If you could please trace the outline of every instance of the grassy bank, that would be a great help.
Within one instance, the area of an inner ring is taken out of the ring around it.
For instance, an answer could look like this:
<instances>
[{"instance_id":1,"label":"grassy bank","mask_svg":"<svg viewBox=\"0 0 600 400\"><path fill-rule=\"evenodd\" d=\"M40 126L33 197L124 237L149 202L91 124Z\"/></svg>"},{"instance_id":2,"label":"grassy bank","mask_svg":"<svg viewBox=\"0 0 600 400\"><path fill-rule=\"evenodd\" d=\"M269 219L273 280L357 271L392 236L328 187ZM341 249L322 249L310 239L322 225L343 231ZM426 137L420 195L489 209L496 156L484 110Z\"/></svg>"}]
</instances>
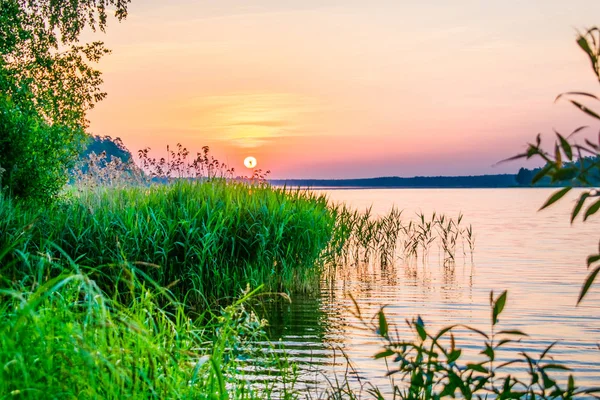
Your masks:
<instances>
[{"instance_id":1,"label":"grassy bank","mask_svg":"<svg viewBox=\"0 0 600 400\"><path fill-rule=\"evenodd\" d=\"M0 201L0 248L11 248L5 259L12 265L2 273L15 281L30 274L30 255L41 255L63 265L70 259L82 266L93 266L93 278L103 289L119 281L123 271L118 265L125 262L134 262L138 270L162 286L169 287L174 293L213 300L234 294L248 285L255 287L264 283L271 290L309 290L319 277L319 257L331 238L335 218L324 197L305 191L289 191L277 188L216 180L204 183L183 182L149 187L105 188L74 193L49 209L27 208L4 199Z\"/></svg>"},{"instance_id":2,"label":"grassy bank","mask_svg":"<svg viewBox=\"0 0 600 400\"><path fill-rule=\"evenodd\" d=\"M59 266L43 260L37 260L35 267L37 274L19 283L3 281L0 297L0 397L22 399L207 399L288 397L292 392L294 375L284 358L273 356L274 352L261 352L260 358L254 356L258 350L250 345L259 340L264 341L263 322L245 308L245 304L255 293L249 293L216 314L206 311L202 317L193 321L187 316L183 306L172 298L167 291L158 288L151 282L140 279L130 270L122 282L115 282L115 290L121 284L128 288L127 293L110 297L87 275L76 269L66 270L54 278L49 278ZM277 384L266 382L249 384L243 377L247 359L254 359L254 366L281 371Z\"/></svg>"}]
</instances>

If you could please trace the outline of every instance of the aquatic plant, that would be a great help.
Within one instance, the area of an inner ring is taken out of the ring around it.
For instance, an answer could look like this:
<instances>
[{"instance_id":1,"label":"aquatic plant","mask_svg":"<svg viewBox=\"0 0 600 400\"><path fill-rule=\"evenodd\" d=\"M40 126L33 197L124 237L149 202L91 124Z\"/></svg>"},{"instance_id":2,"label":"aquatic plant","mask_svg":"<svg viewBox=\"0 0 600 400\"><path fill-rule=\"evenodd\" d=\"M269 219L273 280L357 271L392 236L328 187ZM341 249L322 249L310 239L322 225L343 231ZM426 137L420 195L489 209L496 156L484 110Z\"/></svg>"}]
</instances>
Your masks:
<instances>
[{"instance_id":1,"label":"aquatic plant","mask_svg":"<svg viewBox=\"0 0 600 400\"><path fill-rule=\"evenodd\" d=\"M5 275L0 276L0 366L0 397L31 399L45 398L112 399L132 398L137 399L195 398L208 399L288 397L292 395L295 377L292 367L281 352L273 352L264 331L265 321L259 319L247 304L263 293L261 289L247 290L237 299L220 309L190 312L190 308L174 297L172 293L151 280L134 264L122 263L114 267L123 270L109 292L103 291L84 269L70 259L68 267L39 256L21 254L27 261L31 274L22 277L21 281L12 281ZM282 372L275 379L259 381L245 379L248 366ZM6 268L8 249L0 250L0 264ZM259 349L256 345L257 341L263 343Z\"/></svg>"},{"instance_id":2,"label":"aquatic plant","mask_svg":"<svg viewBox=\"0 0 600 400\"><path fill-rule=\"evenodd\" d=\"M247 291L240 299L215 313L208 310L192 321L184 306L172 297L168 291L149 281L133 265L123 265L122 281L128 293L119 293L117 281L111 298L74 264L71 270L64 268L59 276L51 277L55 268L63 268L40 258L33 267L38 275L28 277L18 284L2 279L0 294L0 382L0 397L31 399L45 398L112 399L132 398L137 399L195 398L202 399L254 398L285 397L293 392L294 374L286 360L272 351L259 351L253 343L266 340L263 329L264 324L245 306L259 291ZM250 359L255 368L277 368L282 374L272 381L259 382L243 379Z\"/></svg>"},{"instance_id":3,"label":"aquatic plant","mask_svg":"<svg viewBox=\"0 0 600 400\"><path fill-rule=\"evenodd\" d=\"M438 245L443 256L443 265L450 265L455 262L457 246L462 243L463 255L467 255L466 244L471 255L474 251L475 239L472 226L465 226L461 225L463 218L462 213L455 219L441 214L433 213L430 218L421 213L417 214L416 219L403 220L403 212L393 207L388 214L381 216L373 217L371 207L364 212L353 210L344 205L333 205L332 209L336 224L328 249L328 254L334 264L344 263L348 264L369 263L375 260L383 267L393 264L397 261L397 249L400 248L402 258L407 262L421 257L426 260L432 246Z\"/></svg>"},{"instance_id":4,"label":"aquatic plant","mask_svg":"<svg viewBox=\"0 0 600 400\"><path fill-rule=\"evenodd\" d=\"M494 398L505 399L513 398L540 399L556 398L569 399L584 395L594 395L600 392L600 388L577 388L574 375L570 374L565 383L553 375L556 371L565 372L571 371L567 365L555 362L549 354L556 343L550 345L537 356L524 352L514 353L520 339L528 335L520 330L498 330L499 317L506 304L508 295L505 291L497 297L490 293L491 322L489 333L464 325L453 325L444 328L435 333L430 332L421 316L406 321L415 338L404 338L388 324L384 306L371 321L364 318L355 301L355 312L364 327L375 332L384 342L383 350L375 355L375 359L387 359L388 376L399 378L393 380L391 392L394 399L439 399L445 397L472 399ZM468 338L469 347L479 346L478 350L469 355L467 349L461 348L454 333L468 332L476 336ZM381 388L371 385L365 390L376 399L391 398L384 396Z\"/></svg>"},{"instance_id":5,"label":"aquatic plant","mask_svg":"<svg viewBox=\"0 0 600 400\"><path fill-rule=\"evenodd\" d=\"M319 257L331 238L334 221L325 197L301 190L290 190L242 182L215 179L209 182L178 181L169 185L122 187L105 187L71 193L69 197L50 208L29 208L0 197L0 248L17 241L9 256L14 266L2 272L17 280L30 273L19 254L42 254L63 263L66 255L80 264L94 266L93 277L100 285L109 286L120 277L121 271L115 264L132 261L159 285L171 287L174 292L186 295L190 289L197 300L209 301L229 296L245 288L247 284L255 287L263 283L275 290L310 290L316 288L320 274Z\"/></svg>"}]
</instances>

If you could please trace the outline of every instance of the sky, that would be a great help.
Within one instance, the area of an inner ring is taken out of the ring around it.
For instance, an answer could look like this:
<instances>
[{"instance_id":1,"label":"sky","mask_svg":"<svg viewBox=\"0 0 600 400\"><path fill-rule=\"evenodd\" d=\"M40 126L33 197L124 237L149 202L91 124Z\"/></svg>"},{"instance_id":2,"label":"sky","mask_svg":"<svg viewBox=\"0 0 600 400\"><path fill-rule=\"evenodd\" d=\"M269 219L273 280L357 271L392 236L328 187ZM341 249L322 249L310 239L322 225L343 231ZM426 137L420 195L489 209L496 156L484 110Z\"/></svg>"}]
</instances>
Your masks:
<instances>
[{"instance_id":1,"label":"sky","mask_svg":"<svg viewBox=\"0 0 600 400\"><path fill-rule=\"evenodd\" d=\"M84 40L102 40L113 52L99 63L108 97L89 112L91 134L120 137L132 153L150 146L152 155L161 156L167 145L182 144L195 154L206 144L214 156L244 174L243 159L253 155L262 169L271 171L271 178L342 178L388 176L465 175L516 172L524 163L494 164L521 151L539 132L551 144L554 129L568 134L576 127L594 122L564 102L553 102L558 94L569 90L600 92L586 56L575 44L576 31L600 24L600 1L596 0L419 0L259 0L253 1L133 0L126 21L110 20L105 34L86 34Z\"/></svg>"}]
</instances>

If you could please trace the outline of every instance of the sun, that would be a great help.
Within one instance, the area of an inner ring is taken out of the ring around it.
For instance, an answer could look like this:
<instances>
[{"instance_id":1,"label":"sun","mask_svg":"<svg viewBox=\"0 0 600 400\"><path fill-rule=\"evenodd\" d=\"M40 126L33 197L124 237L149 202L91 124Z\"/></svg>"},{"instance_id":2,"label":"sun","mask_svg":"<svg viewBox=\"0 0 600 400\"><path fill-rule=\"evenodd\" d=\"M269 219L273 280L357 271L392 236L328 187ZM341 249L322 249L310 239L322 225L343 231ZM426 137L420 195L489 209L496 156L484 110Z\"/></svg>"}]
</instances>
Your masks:
<instances>
[{"instance_id":1,"label":"sun","mask_svg":"<svg viewBox=\"0 0 600 400\"><path fill-rule=\"evenodd\" d=\"M244 164L246 168L252 169L256 167L257 163L257 161L255 157L249 156L244 159Z\"/></svg>"}]
</instances>

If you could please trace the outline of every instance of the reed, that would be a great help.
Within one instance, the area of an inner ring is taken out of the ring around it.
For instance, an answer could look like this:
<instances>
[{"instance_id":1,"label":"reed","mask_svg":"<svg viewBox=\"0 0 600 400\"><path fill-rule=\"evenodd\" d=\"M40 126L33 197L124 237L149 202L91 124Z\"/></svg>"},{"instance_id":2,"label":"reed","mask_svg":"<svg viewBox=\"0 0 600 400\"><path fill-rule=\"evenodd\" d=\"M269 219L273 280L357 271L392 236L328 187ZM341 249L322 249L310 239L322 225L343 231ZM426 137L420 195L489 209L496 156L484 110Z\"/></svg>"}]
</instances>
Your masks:
<instances>
[{"instance_id":1,"label":"reed","mask_svg":"<svg viewBox=\"0 0 600 400\"><path fill-rule=\"evenodd\" d=\"M371 207L362 213L356 210L352 210L344 205L331 205L336 223L327 253L332 264L356 265L360 263L377 263L383 267L393 264L399 259L409 262L421 258L426 261L432 247L437 245L443 258L443 264L449 266L455 263L457 249L461 248L466 258L468 252L472 256L475 246L475 237L471 226L464 226L462 213L455 219L442 214L434 213L429 217L422 213L417 214L414 219L403 219L403 212L394 208L387 214L380 216L373 216Z\"/></svg>"},{"instance_id":2,"label":"reed","mask_svg":"<svg viewBox=\"0 0 600 400\"><path fill-rule=\"evenodd\" d=\"M330 241L335 220L327 205L325 197L301 190L288 190L269 186L215 179L208 182L179 181L168 185L117 187L103 187L70 193L70 197L47 209L25 209L7 199L0 199L1 230L0 247L16 242L9 259L13 267L9 272L14 280L29 274L27 262L28 254L43 254L48 258L64 263L67 257L82 265L94 265L94 279L102 286L111 286L123 273L115 264L131 261L154 281L180 294L195 293L196 301L203 299L208 301L229 296L250 285L254 287L264 284L270 289L307 291L315 287L320 275L319 256Z\"/></svg>"},{"instance_id":3,"label":"reed","mask_svg":"<svg viewBox=\"0 0 600 400\"><path fill-rule=\"evenodd\" d=\"M69 269L40 257L30 257L33 274L18 283L2 278L0 282L0 363L0 398L42 399L172 399L285 398L293 395L294 372L284 357L277 356L278 352L260 350L254 345L257 341L266 342L264 323L246 306L259 290L245 292L242 297L216 313L206 309L200 317L191 320L183 305L169 292L147 278L132 265L122 264L121 282L116 282L110 297L74 262ZM254 368L274 369L281 371L276 380L257 382L245 379L245 370L251 358ZM56 276L56 269L62 272Z\"/></svg>"}]
</instances>

